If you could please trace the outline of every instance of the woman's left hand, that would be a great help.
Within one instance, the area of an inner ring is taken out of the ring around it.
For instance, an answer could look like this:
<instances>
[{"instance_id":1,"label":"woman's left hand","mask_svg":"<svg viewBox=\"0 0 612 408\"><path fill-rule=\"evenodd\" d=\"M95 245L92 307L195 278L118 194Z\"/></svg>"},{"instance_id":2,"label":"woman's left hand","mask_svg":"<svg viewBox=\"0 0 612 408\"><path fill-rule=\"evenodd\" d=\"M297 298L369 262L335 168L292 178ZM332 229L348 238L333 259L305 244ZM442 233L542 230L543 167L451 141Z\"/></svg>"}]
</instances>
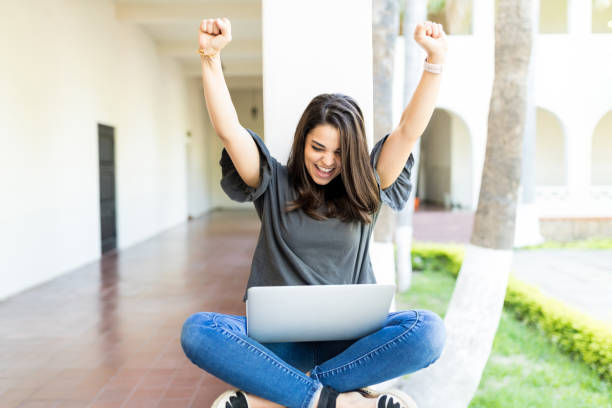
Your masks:
<instances>
[{"instance_id":1,"label":"woman's left hand","mask_svg":"<svg viewBox=\"0 0 612 408\"><path fill-rule=\"evenodd\" d=\"M448 47L447 37L441 24L434 23L430 21L428 21L423 24L417 24L414 34L414 39L426 52L428 56L427 61L434 64L442 64L445 59Z\"/></svg>"}]
</instances>

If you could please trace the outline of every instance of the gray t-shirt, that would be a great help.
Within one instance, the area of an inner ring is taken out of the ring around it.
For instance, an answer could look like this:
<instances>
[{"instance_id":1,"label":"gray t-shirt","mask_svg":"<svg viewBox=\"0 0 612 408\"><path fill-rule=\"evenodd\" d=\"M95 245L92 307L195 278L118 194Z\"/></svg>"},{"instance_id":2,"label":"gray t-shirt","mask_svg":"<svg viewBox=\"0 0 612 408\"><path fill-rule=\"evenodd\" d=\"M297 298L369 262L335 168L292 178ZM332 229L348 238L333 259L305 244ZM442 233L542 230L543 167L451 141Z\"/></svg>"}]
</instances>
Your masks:
<instances>
[{"instance_id":1,"label":"gray t-shirt","mask_svg":"<svg viewBox=\"0 0 612 408\"><path fill-rule=\"evenodd\" d=\"M240 177L227 152L223 149L220 162L222 169L221 187L230 198L238 202L253 201L261 223L261 227L247 286L266 286L376 283L369 256L369 241L379 212L375 213L372 224L365 224L357 221L345 222L333 217L322 221L313 219L300 210L284 211L288 202L296 199L296 193L289 183L287 167L272 157L260 137L250 129L246 129L256 142L260 155L260 186L256 189L246 185ZM408 200L411 189L410 174L414 159L411 153L398 179L390 187L380 191L381 201L395 210L401 210ZM388 134L371 149L370 161L380 188L380 179L375 169L381 148ZM245 290L243 302L248 298Z\"/></svg>"}]
</instances>

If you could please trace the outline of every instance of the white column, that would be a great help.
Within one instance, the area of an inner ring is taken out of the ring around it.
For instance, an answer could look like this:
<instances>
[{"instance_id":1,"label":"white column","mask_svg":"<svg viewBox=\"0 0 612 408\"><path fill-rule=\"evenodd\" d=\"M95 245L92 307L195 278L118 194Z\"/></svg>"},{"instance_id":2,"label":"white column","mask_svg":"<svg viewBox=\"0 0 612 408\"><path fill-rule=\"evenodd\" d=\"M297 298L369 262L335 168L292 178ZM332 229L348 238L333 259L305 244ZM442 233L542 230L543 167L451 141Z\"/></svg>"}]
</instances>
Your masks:
<instances>
[{"instance_id":1,"label":"white column","mask_svg":"<svg viewBox=\"0 0 612 408\"><path fill-rule=\"evenodd\" d=\"M320 0L298 1L262 0L264 130L265 141L272 154L282 163L286 163L296 127L302 113L312 98L321 93L342 93L353 97L359 105L364 115L367 136L371 147L373 128L372 117L373 105L372 38L372 0Z\"/></svg>"},{"instance_id":2,"label":"white column","mask_svg":"<svg viewBox=\"0 0 612 408\"><path fill-rule=\"evenodd\" d=\"M570 205L569 212L574 215L583 213L585 210L585 202L588 198L589 194L590 176L590 157L589 159L590 148L589 144L585 142L586 136L585 127L580 118L586 117L581 113L582 109L578 109L575 113L576 119L569 120L567 123L567 151L570 152L567 156L568 164L567 170L568 174L568 186L570 197Z\"/></svg>"},{"instance_id":3,"label":"white column","mask_svg":"<svg viewBox=\"0 0 612 408\"><path fill-rule=\"evenodd\" d=\"M587 137L583 118L587 117L585 104L578 104L573 109L573 116L567 120L567 151L571 153L567 154L568 164L568 185L570 197L570 205L567 212L572 215L584 213L585 209L585 202L589 196L590 174L589 158L590 146L585 141ZM592 26L592 0L568 0L568 31L572 37L582 37L591 34ZM580 87L578 91L581 99L587 97L584 93L584 88ZM581 42L580 38L575 41Z\"/></svg>"},{"instance_id":4,"label":"white column","mask_svg":"<svg viewBox=\"0 0 612 408\"><path fill-rule=\"evenodd\" d=\"M473 35L487 39L493 42L494 38L495 24L495 1L472 0L472 19Z\"/></svg>"},{"instance_id":5,"label":"white column","mask_svg":"<svg viewBox=\"0 0 612 408\"><path fill-rule=\"evenodd\" d=\"M570 34L581 35L586 35L591 33L592 21L592 0L568 0L568 31Z\"/></svg>"}]
</instances>

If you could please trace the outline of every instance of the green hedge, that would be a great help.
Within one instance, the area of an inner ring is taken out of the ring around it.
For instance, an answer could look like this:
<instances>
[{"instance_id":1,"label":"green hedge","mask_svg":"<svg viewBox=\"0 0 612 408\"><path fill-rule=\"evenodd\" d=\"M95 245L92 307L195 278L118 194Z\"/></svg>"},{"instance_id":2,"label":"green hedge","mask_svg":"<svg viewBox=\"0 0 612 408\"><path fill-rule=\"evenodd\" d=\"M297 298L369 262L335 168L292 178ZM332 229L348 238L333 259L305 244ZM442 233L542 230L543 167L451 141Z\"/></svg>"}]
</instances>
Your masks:
<instances>
[{"instance_id":1,"label":"green hedge","mask_svg":"<svg viewBox=\"0 0 612 408\"><path fill-rule=\"evenodd\" d=\"M612 329L603 323L573 309L558 300L543 295L539 289L510 276L504 305L509 307L520 319L534 324L541 330L549 335L552 341L558 345L561 349L579 357L600 374L605 380L612 381Z\"/></svg>"},{"instance_id":2,"label":"green hedge","mask_svg":"<svg viewBox=\"0 0 612 408\"><path fill-rule=\"evenodd\" d=\"M412 248L411 255L413 269L421 270L425 271L430 270L442 270L447 271L456 277L458 275L463 259L464 246L452 244L422 244L415 243Z\"/></svg>"},{"instance_id":3,"label":"green hedge","mask_svg":"<svg viewBox=\"0 0 612 408\"><path fill-rule=\"evenodd\" d=\"M560 301L543 295L539 289L517 279L511 275L509 281L504 304L509 309L521 320L535 325L563 350L581 359L599 373L602 378L608 381L612 381L612 329L604 324L569 307ZM412 251L412 261L414 269L423 270L446 270L456 277L459 272L463 258L463 247L458 245L432 244L414 244Z\"/></svg>"}]
</instances>

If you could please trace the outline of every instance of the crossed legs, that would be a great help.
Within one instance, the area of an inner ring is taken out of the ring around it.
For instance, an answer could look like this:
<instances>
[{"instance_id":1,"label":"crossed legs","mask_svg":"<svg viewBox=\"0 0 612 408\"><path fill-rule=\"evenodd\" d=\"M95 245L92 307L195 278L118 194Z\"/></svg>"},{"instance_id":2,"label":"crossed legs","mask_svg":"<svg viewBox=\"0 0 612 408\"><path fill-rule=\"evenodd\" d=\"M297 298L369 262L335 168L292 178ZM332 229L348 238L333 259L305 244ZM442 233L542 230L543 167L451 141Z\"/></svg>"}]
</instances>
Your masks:
<instances>
[{"instance_id":1,"label":"crossed legs","mask_svg":"<svg viewBox=\"0 0 612 408\"><path fill-rule=\"evenodd\" d=\"M284 406L292 408L315 408L319 392L323 385L329 386L342 393L337 400L338 407L350 403L355 406L371 402L352 390L378 383L427 367L440 356L445 340L444 322L434 313L426 310L410 310L390 313L381 329L351 343L340 353L322 362L314 360L308 375L288 362L269 348L246 335L246 318L242 316L227 315L207 312L197 313L189 317L183 327L181 342L186 355L192 362L213 375L249 393L249 402L256 408ZM308 353L308 348L300 345L293 354ZM325 342L320 342L319 346L326 347Z\"/></svg>"}]
</instances>

